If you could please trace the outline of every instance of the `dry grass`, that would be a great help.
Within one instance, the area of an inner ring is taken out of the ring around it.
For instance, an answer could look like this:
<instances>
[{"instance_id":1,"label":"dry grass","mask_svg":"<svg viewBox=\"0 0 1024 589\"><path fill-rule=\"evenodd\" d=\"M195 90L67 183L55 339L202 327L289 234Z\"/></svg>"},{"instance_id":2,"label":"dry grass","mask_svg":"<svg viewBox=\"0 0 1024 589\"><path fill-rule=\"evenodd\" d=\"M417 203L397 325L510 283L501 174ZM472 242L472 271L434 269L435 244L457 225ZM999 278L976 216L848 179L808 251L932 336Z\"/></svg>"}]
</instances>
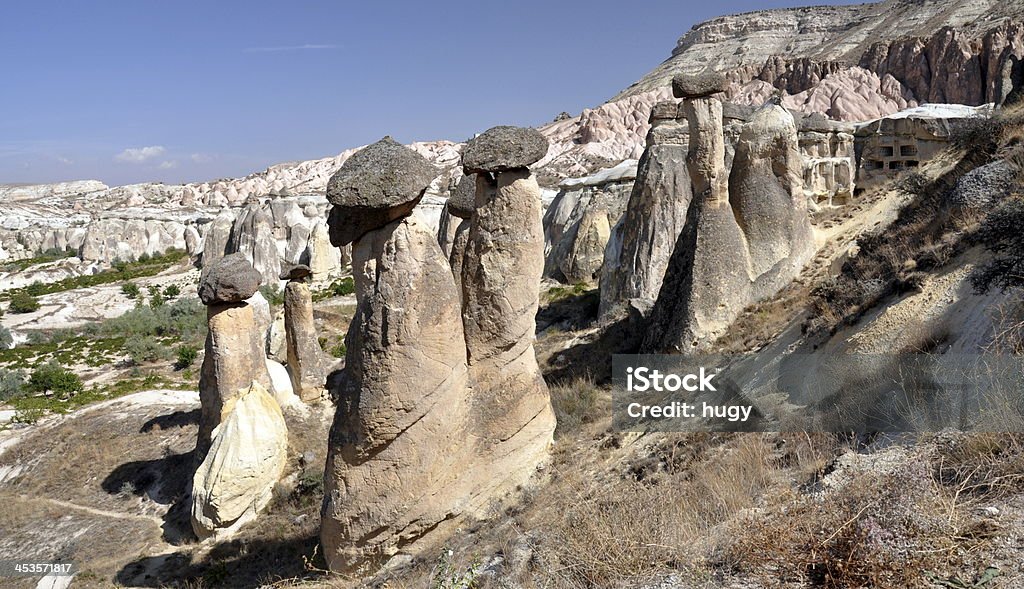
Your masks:
<instances>
[{"instance_id":1,"label":"dry grass","mask_svg":"<svg viewBox=\"0 0 1024 589\"><path fill-rule=\"evenodd\" d=\"M557 420L556 437L561 437L579 430L582 426L596 422L610 417L611 399L611 392L606 388L599 387L591 376L583 376L549 387L550 397Z\"/></svg>"}]
</instances>

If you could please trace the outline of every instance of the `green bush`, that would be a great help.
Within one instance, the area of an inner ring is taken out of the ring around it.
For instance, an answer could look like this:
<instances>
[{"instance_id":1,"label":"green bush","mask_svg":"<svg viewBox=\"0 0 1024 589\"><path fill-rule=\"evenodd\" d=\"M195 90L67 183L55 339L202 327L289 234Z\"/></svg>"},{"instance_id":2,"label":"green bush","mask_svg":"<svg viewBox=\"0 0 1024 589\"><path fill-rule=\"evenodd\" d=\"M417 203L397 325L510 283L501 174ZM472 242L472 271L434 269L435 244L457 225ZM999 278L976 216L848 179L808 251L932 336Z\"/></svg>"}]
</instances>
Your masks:
<instances>
[{"instance_id":1,"label":"green bush","mask_svg":"<svg viewBox=\"0 0 1024 589\"><path fill-rule=\"evenodd\" d=\"M142 263L147 263L151 261L152 257L148 253L144 253L137 258L137 262Z\"/></svg>"},{"instance_id":2,"label":"green bush","mask_svg":"<svg viewBox=\"0 0 1024 589\"><path fill-rule=\"evenodd\" d=\"M283 304L284 300L283 292L277 284L265 285L260 287L259 291L271 306L279 306Z\"/></svg>"},{"instance_id":3,"label":"green bush","mask_svg":"<svg viewBox=\"0 0 1024 589\"><path fill-rule=\"evenodd\" d=\"M151 292L151 295L149 303L151 308L156 309L163 306L165 302L165 299L162 293L158 290L154 291L156 292Z\"/></svg>"},{"instance_id":4,"label":"green bush","mask_svg":"<svg viewBox=\"0 0 1024 589\"><path fill-rule=\"evenodd\" d=\"M177 347L177 359L175 365L178 370L182 370L193 365L198 355L198 347L191 345L185 344Z\"/></svg>"},{"instance_id":5,"label":"green bush","mask_svg":"<svg viewBox=\"0 0 1024 589\"><path fill-rule=\"evenodd\" d=\"M22 396L24 393L25 376L23 371L0 369L0 402L6 402L12 399Z\"/></svg>"},{"instance_id":6,"label":"green bush","mask_svg":"<svg viewBox=\"0 0 1024 589\"><path fill-rule=\"evenodd\" d=\"M11 313L30 313L36 311L40 308L40 304L36 298L36 297L26 292L19 292L12 297L10 302L9 309Z\"/></svg>"},{"instance_id":7,"label":"green bush","mask_svg":"<svg viewBox=\"0 0 1024 589\"><path fill-rule=\"evenodd\" d=\"M144 306L135 308L118 317L107 320L93 330L96 335L111 337L128 337L134 335L144 335L176 338L183 341L201 342L205 337L207 326L205 307L195 298L187 298L156 308Z\"/></svg>"},{"instance_id":8,"label":"green bush","mask_svg":"<svg viewBox=\"0 0 1024 589\"><path fill-rule=\"evenodd\" d=\"M46 289L45 285L37 281L36 281L25 287L25 292L30 295L36 297L46 294Z\"/></svg>"},{"instance_id":9,"label":"green bush","mask_svg":"<svg viewBox=\"0 0 1024 589\"><path fill-rule=\"evenodd\" d=\"M0 326L0 349L6 349L10 348L13 342L13 337L10 331L5 326Z\"/></svg>"},{"instance_id":10,"label":"green bush","mask_svg":"<svg viewBox=\"0 0 1024 589\"><path fill-rule=\"evenodd\" d=\"M35 369L30 376L27 384L30 391L38 393L50 393L63 396L71 395L83 391L83 385L81 379L75 374L55 362L52 361Z\"/></svg>"},{"instance_id":11,"label":"green bush","mask_svg":"<svg viewBox=\"0 0 1024 589\"><path fill-rule=\"evenodd\" d=\"M140 291L139 286L131 282L127 282L121 285L121 292L130 299L136 299L141 295Z\"/></svg>"},{"instance_id":12,"label":"green bush","mask_svg":"<svg viewBox=\"0 0 1024 589\"><path fill-rule=\"evenodd\" d=\"M169 357L169 351L168 347L158 341L155 337L142 335L134 335L125 340L124 349L133 365L137 366L147 362L152 362L165 359Z\"/></svg>"},{"instance_id":13,"label":"green bush","mask_svg":"<svg viewBox=\"0 0 1024 589\"><path fill-rule=\"evenodd\" d=\"M168 298L174 298L179 296L181 292L179 286L175 284L172 284L165 288L163 292L163 295Z\"/></svg>"},{"instance_id":14,"label":"green bush","mask_svg":"<svg viewBox=\"0 0 1024 589\"><path fill-rule=\"evenodd\" d=\"M346 277L339 280L335 280L325 289L314 294L313 299L318 301L338 296L346 296L355 293L354 279L351 277Z\"/></svg>"}]
</instances>

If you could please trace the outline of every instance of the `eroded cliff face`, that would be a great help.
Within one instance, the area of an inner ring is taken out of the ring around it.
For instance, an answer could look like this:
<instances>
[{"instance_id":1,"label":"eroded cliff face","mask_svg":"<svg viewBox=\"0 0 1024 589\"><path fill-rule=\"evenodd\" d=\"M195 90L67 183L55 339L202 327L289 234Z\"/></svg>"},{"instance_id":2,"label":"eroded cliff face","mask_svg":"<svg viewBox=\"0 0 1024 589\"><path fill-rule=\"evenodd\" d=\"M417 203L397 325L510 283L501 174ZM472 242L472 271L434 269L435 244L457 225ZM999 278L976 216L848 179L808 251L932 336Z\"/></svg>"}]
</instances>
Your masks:
<instances>
[{"instance_id":1,"label":"eroded cliff face","mask_svg":"<svg viewBox=\"0 0 1024 589\"><path fill-rule=\"evenodd\" d=\"M757 78L794 95L848 66L859 65L883 76L894 68L874 69L879 57L893 55L914 56L925 50L928 57L924 62L907 62L906 78L893 74L896 79L913 89L918 100L930 100L932 83L947 88L938 94L952 97L947 86L959 86L969 95L969 80L942 79L938 71L954 72L954 64L978 61L977 72L985 76L999 69L992 66L1006 58L1005 49L1019 44L1018 27L1005 22L1024 17L1024 2L1018 0L891 0L884 2L846 6L825 6L761 11L720 17L698 24L680 38L670 58L613 99L617 100L670 85L672 75L709 69L734 74L729 78L742 83Z\"/></svg>"}]
</instances>

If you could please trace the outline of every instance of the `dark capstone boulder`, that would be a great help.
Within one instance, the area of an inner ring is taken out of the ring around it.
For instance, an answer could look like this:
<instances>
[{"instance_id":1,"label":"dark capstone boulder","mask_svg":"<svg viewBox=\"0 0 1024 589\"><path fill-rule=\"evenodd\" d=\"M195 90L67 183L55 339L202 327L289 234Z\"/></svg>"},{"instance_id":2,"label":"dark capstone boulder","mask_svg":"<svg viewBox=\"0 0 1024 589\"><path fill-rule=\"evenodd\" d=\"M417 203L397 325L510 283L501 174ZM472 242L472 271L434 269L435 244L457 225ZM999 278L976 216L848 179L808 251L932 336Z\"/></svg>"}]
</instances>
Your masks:
<instances>
[{"instance_id":1,"label":"dark capstone boulder","mask_svg":"<svg viewBox=\"0 0 1024 589\"><path fill-rule=\"evenodd\" d=\"M537 129L508 126L498 126L490 129L467 142L462 154L464 172L468 174L479 172L499 172L525 168L546 156L549 144L547 139Z\"/></svg>"},{"instance_id":2,"label":"dark capstone boulder","mask_svg":"<svg viewBox=\"0 0 1024 589\"><path fill-rule=\"evenodd\" d=\"M241 302L253 296L260 287L262 280L261 274L255 270L244 254L236 253L221 258L204 270L198 289L199 298L206 305Z\"/></svg>"},{"instance_id":3,"label":"dark capstone boulder","mask_svg":"<svg viewBox=\"0 0 1024 589\"><path fill-rule=\"evenodd\" d=\"M311 269L308 265L302 264L297 264L284 268L280 276L280 280L302 280L312 275Z\"/></svg>"},{"instance_id":4,"label":"dark capstone boulder","mask_svg":"<svg viewBox=\"0 0 1024 589\"><path fill-rule=\"evenodd\" d=\"M409 214L419 201L432 180L438 175L438 170L418 153L398 143L390 137L386 137L353 154L331 178L327 186L327 198L333 204L329 217L331 244L341 247L358 239L369 231L382 227Z\"/></svg>"},{"instance_id":5,"label":"dark capstone boulder","mask_svg":"<svg viewBox=\"0 0 1024 589\"><path fill-rule=\"evenodd\" d=\"M448 212L457 217L464 219L468 219L472 217L475 206L476 174L468 174L463 176L451 195L447 202Z\"/></svg>"},{"instance_id":6,"label":"dark capstone boulder","mask_svg":"<svg viewBox=\"0 0 1024 589\"><path fill-rule=\"evenodd\" d=\"M707 71L699 74L684 74L676 75L672 80L673 95L677 98L700 98L727 91L729 83L725 76L718 72Z\"/></svg>"}]
</instances>

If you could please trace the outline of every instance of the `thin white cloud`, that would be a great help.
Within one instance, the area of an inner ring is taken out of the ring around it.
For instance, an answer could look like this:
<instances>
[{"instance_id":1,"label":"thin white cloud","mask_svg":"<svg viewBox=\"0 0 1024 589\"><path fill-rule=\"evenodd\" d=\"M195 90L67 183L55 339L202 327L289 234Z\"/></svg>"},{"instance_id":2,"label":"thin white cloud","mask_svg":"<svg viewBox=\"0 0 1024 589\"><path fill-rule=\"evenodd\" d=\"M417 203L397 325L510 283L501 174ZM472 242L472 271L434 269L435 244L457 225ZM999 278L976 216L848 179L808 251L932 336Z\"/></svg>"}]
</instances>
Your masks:
<instances>
[{"instance_id":1,"label":"thin white cloud","mask_svg":"<svg viewBox=\"0 0 1024 589\"><path fill-rule=\"evenodd\" d=\"M305 45L284 46L254 47L246 48L244 52L282 52L308 50L330 50L338 48L338 46L333 44L303 44Z\"/></svg>"},{"instance_id":2,"label":"thin white cloud","mask_svg":"<svg viewBox=\"0 0 1024 589\"><path fill-rule=\"evenodd\" d=\"M113 158L116 161L130 163L144 163L153 159L158 158L164 154L167 150L162 146L147 146L140 148L127 148Z\"/></svg>"},{"instance_id":3,"label":"thin white cloud","mask_svg":"<svg viewBox=\"0 0 1024 589\"><path fill-rule=\"evenodd\" d=\"M177 167L177 161L171 160L167 160L169 161L164 161L160 163L159 168L165 170L173 169Z\"/></svg>"},{"instance_id":4,"label":"thin white cloud","mask_svg":"<svg viewBox=\"0 0 1024 589\"><path fill-rule=\"evenodd\" d=\"M74 161L66 157L60 156L58 156L57 159L58 162L65 165L71 165L75 162Z\"/></svg>"},{"instance_id":5,"label":"thin white cloud","mask_svg":"<svg viewBox=\"0 0 1024 589\"><path fill-rule=\"evenodd\" d=\"M208 163L213 160L213 156L207 154L199 153L194 153L190 155L190 159L195 163L203 164L204 163Z\"/></svg>"}]
</instances>

